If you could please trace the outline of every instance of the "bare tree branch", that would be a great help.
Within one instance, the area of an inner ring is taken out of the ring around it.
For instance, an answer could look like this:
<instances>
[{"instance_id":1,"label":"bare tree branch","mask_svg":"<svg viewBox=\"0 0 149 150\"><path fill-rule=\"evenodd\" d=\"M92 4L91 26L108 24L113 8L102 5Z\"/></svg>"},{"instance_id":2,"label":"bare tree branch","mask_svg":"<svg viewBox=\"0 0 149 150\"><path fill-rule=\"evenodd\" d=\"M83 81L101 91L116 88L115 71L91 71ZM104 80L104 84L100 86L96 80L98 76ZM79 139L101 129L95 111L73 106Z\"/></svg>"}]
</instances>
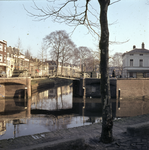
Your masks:
<instances>
[{"instance_id":1,"label":"bare tree branch","mask_svg":"<svg viewBox=\"0 0 149 150\"><path fill-rule=\"evenodd\" d=\"M111 5L120 1L122 0L118 0L116 1L115 1L109 4Z\"/></svg>"}]
</instances>

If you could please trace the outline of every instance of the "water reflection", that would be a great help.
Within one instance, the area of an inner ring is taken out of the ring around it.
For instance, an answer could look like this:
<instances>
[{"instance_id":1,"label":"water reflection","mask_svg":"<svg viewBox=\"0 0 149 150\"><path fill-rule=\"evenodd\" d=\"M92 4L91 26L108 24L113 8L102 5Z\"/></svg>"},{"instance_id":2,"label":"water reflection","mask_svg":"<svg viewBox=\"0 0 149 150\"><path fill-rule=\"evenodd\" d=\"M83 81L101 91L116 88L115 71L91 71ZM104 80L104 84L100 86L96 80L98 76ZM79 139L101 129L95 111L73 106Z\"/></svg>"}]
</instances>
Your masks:
<instances>
[{"instance_id":1,"label":"water reflection","mask_svg":"<svg viewBox=\"0 0 149 150\"><path fill-rule=\"evenodd\" d=\"M32 100L31 109L35 109L46 110L50 111L51 110L56 110L67 109L72 108L72 87L68 86L60 86L62 87L57 87L56 89L56 87L52 89L50 89L32 96Z\"/></svg>"},{"instance_id":2,"label":"water reflection","mask_svg":"<svg viewBox=\"0 0 149 150\"><path fill-rule=\"evenodd\" d=\"M117 100L116 103L116 112L115 110L116 114L115 113L116 117L127 117L136 116L140 115L147 114L149 113L149 99L144 100L144 99L120 99L121 100Z\"/></svg>"},{"instance_id":3,"label":"water reflection","mask_svg":"<svg viewBox=\"0 0 149 150\"><path fill-rule=\"evenodd\" d=\"M39 133L44 132L48 132L60 129L64 129L69 128L86 125L99 122L102 122L102 108L101 99L97 98L86 97L80 98L74 98L72 95L72 90L73 90L71 86L67 85L67 86L56 87L36 94L31 97L33 98L26 101L23 99L0 99L0 139L13 138L20 136ZM112 99L112 114L114 118L120 118L124 117L135 116L149 113L149 100L145 99L140 100L122 99L117 99L119 100Z\"/></svg>"},{"instance_id":4,"label":"water reflection","mask_svg":"<svg viewBox=\"0 0 149 150\"><path fill-rule=\"evenodd\" d=\"M28 102L23 99L0 99L0 136L1 134L0 139L3 139L3 136L6 135L11 134L11 137L16 137L16 134L19 133L19 125L22 124L26 123L26 119L30 117L30 109L31 99L28 100ZM11 129L8 127L11 126ZM14 127L12 130L13 125ZM9 130L10 132L10 133L8 132ZM10 137L9 135L8 137Z\"/></svg>"}]
</instances>

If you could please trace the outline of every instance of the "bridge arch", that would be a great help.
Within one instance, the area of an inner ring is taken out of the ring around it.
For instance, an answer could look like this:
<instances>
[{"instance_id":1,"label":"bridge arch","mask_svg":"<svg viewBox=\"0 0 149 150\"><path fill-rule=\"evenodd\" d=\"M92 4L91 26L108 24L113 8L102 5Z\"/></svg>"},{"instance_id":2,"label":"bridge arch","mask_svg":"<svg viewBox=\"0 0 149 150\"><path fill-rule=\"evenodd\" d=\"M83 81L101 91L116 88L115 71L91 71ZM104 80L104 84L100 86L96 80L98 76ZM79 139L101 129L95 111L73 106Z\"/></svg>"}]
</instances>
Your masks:
<instances>
[{"instance_id":1,"label":"bridge arch","mask_svg":"<svg viewBox=\"0 0 149 150\"><path fill-rule=\"evenodd\" d=\"M25 90L26 88L27 92L27 95L29 99L31 96L31 78L29 77L15 77L13 78L0 78L0 98L4 98L2 97L8 98L6 97L12 98L14 97L14 93L18 90L22 90L21 89Z\"/></svg>"}]
</instances>

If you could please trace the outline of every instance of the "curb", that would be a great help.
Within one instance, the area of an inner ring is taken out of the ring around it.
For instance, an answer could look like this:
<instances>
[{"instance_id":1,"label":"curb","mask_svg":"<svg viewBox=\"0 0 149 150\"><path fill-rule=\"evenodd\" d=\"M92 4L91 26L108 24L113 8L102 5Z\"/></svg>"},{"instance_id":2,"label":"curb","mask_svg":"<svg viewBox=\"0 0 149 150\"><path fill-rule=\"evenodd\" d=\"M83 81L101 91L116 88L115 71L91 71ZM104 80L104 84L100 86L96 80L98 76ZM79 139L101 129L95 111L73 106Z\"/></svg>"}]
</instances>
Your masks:
<instances>
[{"instance_id":1,"label":"curb","mask_svg":"<svg viewBox=\"0 0 149 150\"><path fill-rule=\"evenodd\" d=\"M140 135L149 134L149 120L148 122L142 123L131 125L128 127L127 128L127 132L132 135L135 136L133 135L138 135L139 134Z\"/></svg>"},{"instance_id":2,"label":"curb","mask_svg":"<svg viewBox=\"0 0 149 150\"><path fill-rule=\"evenodd\" d=\"M57 140L52 142L48 142L40 144L29 146L27 146L22 148L16 149L12 149L15 150L49 150L47 149L54 150L82 150L88 148L86 147L90 147L85 144L85 140L82 138L76 138L72 139L65 139Z\"/></svg>"}]
</instances>

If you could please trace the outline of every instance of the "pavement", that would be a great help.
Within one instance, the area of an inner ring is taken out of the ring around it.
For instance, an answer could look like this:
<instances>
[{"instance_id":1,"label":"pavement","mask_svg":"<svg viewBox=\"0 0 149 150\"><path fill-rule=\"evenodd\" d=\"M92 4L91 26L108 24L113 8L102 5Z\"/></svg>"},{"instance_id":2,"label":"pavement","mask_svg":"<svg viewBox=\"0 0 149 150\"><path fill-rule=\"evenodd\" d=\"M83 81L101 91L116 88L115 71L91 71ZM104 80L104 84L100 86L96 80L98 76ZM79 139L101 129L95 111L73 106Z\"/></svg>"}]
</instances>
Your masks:
<instances>
[{"instance_id":1,"label":"pavement","mask_svg":"<svg viewBox=\"0 0 149 150\"><path fill-rule=\"evenodd\" d=\"M114 140L113 142L109 144L105 144L99 141L100 138L102 125L101 123L95 123L90 125L72 128L59 130L53 132L49 132L31 135L19 137L12 139L0 140L0 150L149 150L149 114L145 114L147 115L144 115L115 120L113 124L113 134Z\"/></svg>"}]
</instances>

